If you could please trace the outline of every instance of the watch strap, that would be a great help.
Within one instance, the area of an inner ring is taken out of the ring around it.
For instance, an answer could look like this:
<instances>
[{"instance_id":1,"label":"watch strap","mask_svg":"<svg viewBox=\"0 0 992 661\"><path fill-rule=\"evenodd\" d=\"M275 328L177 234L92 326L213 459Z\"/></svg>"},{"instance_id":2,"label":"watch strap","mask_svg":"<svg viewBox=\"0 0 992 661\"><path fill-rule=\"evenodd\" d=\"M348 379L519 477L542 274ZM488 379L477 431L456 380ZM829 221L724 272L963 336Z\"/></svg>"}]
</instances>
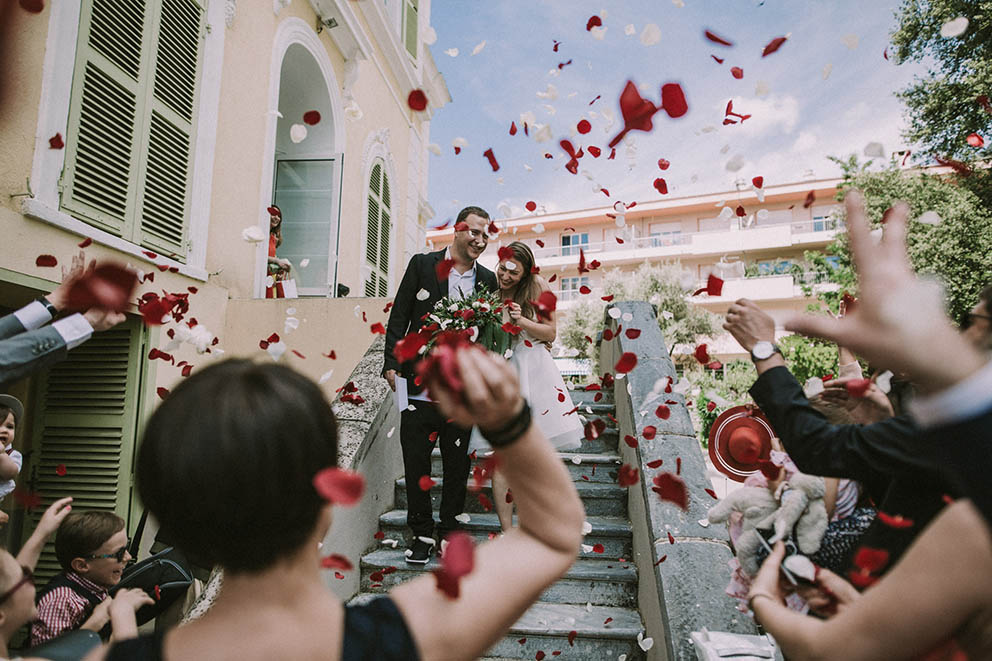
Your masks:
<instances>
[{"instance_id":1,"label":"watch strap","mask_svg":"<svg viewBox=\"0 0 992 661\"><path fill-rule=\"evenodd\" d=\"M37 302L43 305L50 315L54 318L58 315L58 309L45 297L43 296L36 299Z\"/></svg>"}]
</instances>

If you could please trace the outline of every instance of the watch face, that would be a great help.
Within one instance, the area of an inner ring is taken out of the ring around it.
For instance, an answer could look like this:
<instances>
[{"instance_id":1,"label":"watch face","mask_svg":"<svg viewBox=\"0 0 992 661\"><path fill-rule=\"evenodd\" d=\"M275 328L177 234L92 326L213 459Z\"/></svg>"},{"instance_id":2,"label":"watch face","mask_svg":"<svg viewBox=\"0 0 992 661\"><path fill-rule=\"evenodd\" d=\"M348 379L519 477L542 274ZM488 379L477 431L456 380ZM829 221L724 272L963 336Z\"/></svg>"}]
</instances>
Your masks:
<instances>
[{"instance_id":1,"label":"watch face","mask_svg":"<svg viewBox=\"0 0 992 661\"><path fill-rule=\"evenodd\" d=\"M763 360L769 358L774 353L774 349L772 343L767 341L759 341L754 345L752 353L756 360Z\"/></svg>"}]
</instances>

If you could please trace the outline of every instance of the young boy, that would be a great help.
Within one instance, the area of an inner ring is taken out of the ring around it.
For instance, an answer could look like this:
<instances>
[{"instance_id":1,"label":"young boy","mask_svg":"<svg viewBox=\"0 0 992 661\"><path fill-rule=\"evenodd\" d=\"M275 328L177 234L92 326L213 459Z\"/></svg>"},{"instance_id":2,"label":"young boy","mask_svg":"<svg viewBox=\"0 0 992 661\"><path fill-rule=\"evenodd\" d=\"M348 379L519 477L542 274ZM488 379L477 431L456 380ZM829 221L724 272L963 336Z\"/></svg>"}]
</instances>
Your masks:
<instances>
[{"instance_id":1,"label":"young boy","mask_svg":"<svg viewBox=\"0 0 992 661\"><path fill-rule=\"evenodd\" d=\"M109 511L69 512L58 526L55 543L55 551L63 572L55 576L39 593L37 610L38 620L31 625L31 645L37 645L66 632L81 628L101 632L108 623L115 624L114 639L133 634L119 630L114 615L131 615L127 628L136 630L134 614L139 607L154 600L141 590L122 590L111 600L107 591L119 582L126 564L131 557L127 549L128 541L123 519Z\"/></svg>"}]
</instances>

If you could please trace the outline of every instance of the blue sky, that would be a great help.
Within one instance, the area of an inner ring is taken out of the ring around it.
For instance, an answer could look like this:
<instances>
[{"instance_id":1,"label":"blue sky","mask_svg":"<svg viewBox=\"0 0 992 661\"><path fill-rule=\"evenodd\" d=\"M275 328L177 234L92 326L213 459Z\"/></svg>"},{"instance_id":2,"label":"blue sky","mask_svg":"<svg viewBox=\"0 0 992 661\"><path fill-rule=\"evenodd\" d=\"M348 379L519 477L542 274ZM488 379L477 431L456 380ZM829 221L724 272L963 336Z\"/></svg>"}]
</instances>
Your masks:
<instances>
[{"instance_id":1,"label":"blue sky","mask_svg":"<svg viewBox=\"0 0 992 661\"><path fill-rule=\"evenodd\" d=\"M431 22L439 37L431 49L452 95L452 102L434 114L430 140L441 147L441 156L430 155L430 201L436 212L433 224L445 223L464 205L479 204L496 216L524 214L523 205L531 199L547 212L661 198L652 185L657 176L665 177L671 197L733 189L735 178L764 177L766 186L799 180L807 169L820 179L839 173L825 156L861 153L868 142L880 142L887 153L904 148L902 106L893 94L924 70L914 63L897 66L884 57L899 0L683 0L630 0L622 2L574 0L433 0ZM612 162L606 145L623 125L617 100L628 78L640 87L642 95L659 104L661 84L678 81L685 91L690 111L680 120L657 114L652 133L632 132L632 148L621 144ZM567 159L557 142L563 138L604 149L600 159L584 156L577 176L564 170ZM511 138L508 127L528 110L552 129L553 139L540 144L520 131ZM722 126L725 107L732 98L735 111L753 116L741 125ZM586 31L586 20L605 11L603 40ZM661 37L655 45L642 45L640 35L650 22L658 26ZM790 35L779 51L762 59L761 50L772 38ZM704 39L704 28L735 42L729 49ZM501 167L494 173L482 153L492 147ZM579 136L575 127L582 118L591 121L592 132ZM469 143L456 157L451 142L460 136ZM538 98L551 83L557 88L557 99ZM736 173L726 169L732 158L744 164ZM660 157L672 163L664 173L656 165ZM732 65L743 68L742 80L731 76ZM470 53L484 39L485 46L476 56ZM610 190L609 199L596 189L599 185ZM610 128L603 110L615 115ZM444 52L457 47L455 58ZM631 23L635 35L624 34ZM558 63L573 61L559 71ZM710 54L725 59L719 65ZM562 42L553 53L553 40Z\"/></svg>"}]
</instances>

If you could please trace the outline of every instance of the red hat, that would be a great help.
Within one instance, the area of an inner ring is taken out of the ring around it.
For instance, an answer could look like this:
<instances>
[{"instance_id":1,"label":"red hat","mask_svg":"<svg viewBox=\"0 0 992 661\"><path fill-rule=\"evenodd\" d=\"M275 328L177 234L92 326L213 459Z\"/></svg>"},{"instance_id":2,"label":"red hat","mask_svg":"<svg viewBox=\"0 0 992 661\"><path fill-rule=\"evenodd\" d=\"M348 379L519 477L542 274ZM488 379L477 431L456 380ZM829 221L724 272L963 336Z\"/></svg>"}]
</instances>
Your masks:
<instances>
[{"instance_id":1,"label":"red hat","mask_svg":"<svg viewBox=\"0 0 992 661\"><path fill-rule=\"evenodd\" d=\"M759 408L752 405L744 405L730 408L720 414L711 426L708 447L711 460L715 468L735 481L742 482L751 474L759 470L759 460L770 458L771 438L776 434Z\"/></svg>"}]
</instances>

